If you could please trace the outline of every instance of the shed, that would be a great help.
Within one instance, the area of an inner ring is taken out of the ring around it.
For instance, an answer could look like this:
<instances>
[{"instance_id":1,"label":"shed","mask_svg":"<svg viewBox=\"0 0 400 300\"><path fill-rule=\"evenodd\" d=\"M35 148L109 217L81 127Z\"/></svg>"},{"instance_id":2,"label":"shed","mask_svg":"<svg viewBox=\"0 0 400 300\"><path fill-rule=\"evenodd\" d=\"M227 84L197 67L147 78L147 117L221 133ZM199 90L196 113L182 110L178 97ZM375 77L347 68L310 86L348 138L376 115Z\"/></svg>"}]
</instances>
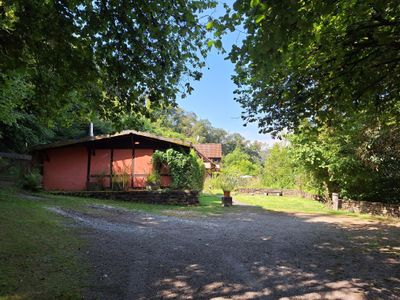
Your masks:
<instances>
[{"instance_id":1,"label":"shed","mask_svg":"<svg viewBox=\"0 0 400 300\"><path fill-rule=\"evenodd\" d=\"M99 187L112 188L116 177L123 178L127 188L142 189L146 186L147 177L152 173L152 154L157 150L165 150L171 148L188 153L192 147L191 144L176 139L166 138L147 133L130 130L110 135L87 136L87 137L36 146L32 152L35 164L41 168L43 179L43 189L48 190L79 191ZM166 168L161 171L161 185L165 187L170 186L170 177Z\"/></svg>"},{"instance_id":2,"label":"shed","mask_svg":"<svg viewBox=\"0 0 400 300\"><path fill-rule=\"evenodd\" d=\"M221 162L222 156L222 144L218 143L205 143L203 144L195 144L194 147L201 155L205 164L206 169L209 170L214 171L212 170L219 171L220 169Z\"/></svg>"}]
</instances>

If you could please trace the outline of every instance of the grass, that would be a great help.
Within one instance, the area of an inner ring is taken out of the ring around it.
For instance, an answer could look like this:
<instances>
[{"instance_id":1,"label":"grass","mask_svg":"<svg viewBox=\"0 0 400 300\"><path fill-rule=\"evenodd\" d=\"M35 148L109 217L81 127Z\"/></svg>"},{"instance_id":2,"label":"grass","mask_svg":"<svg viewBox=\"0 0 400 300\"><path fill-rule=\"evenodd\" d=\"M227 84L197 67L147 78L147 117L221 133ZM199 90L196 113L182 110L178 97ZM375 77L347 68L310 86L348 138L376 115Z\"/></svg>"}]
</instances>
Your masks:
<instances>
[{"instance_id":1,"label":"grass","mask_svg":"<svg viewBox=\"0 0 400 300\"><path fill-rule=\"evenodd\" d=\"M391 218L379 216L373 216L366 214L353 213L341 210L336 211L327 207L322 203L314 200L298 197L292 197L253 195L238 194L233 196L234 199L242 203L260 207L266 210L272 211L294 213L324 214L343 216L349 216L367 220L377 220L385 222L398 222L398 220Z\"/></svg>"},{"instance_id":2,"label":"grass","mask_svg":"<svg viewBox=\"0 0 400 300\"><path fill-rule=\"evenodd\" d=\"M75 299L80 297L82 290L82 283L85 282L86 270L78 255L78 249L82 246L82 242L77 238L72 229L62 225L58 217L44 209L41 202L21 199L14 193L0 191L0 288L0 299L52 299L56 298L69 299Z\"/></svg>"},{"instance_id":3,"label":"grass","mask_svg":"<svg viewBox=\"0 0 400 300\"><path fill-rule=\"evenodd\" d=\"M245 204L253 205L261 207L267 210L283 212L291 212L314 213L330 213L333 211L326 207L323 203L316 201L299 197L285 197L277 196L247 195L235 195L233 198Z\"/></svg>"},{"instance_id":4,"label":"grass","mask_svg":"<svg viewBox=\"0 0 400 300\"><path fill-rule=\"evenodd\" d=\"M43 206L56 206L64 208L69 208L84 211L91 205L106 205L133 210L138 210L156 214L174 214L174 212L187 212L199 216L217 215L222 214L226 211L221 205L221 200L219 196L204 194L200 196L200 204L195 206L175 205L148 204L114 200L109 200L79 197L62 196L44 193L39 193L35 195L44 198L40 201Z\"/></svg>"}]
</instances>

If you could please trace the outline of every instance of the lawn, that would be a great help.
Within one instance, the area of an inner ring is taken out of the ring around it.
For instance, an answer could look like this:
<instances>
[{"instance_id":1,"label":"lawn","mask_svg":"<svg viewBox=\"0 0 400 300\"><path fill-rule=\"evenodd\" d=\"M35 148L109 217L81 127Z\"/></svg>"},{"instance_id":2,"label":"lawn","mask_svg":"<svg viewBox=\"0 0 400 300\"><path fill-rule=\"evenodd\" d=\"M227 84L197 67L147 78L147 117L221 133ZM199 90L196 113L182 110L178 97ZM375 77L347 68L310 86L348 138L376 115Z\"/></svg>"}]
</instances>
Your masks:
<instances>
[{"instance_id":1,"label":"lawn","mask_svg":"<svg viewBox=\"0 0 400 300\"><path fill-rule=\"evenodd\" d=\"M82 246L82 242L77 238L72 229L62 225L59 217L43 208L42 204L37 201L20 199L15 193L0 191L0 288L0 299L52 299L56 298L69 299L75 299L80 297L86 274L85 263L79 259L79 250Z\"/></svg>"},{"instance_id":2,"label":"lawn","mask_svg":"<svg viewBox=\"0 0 400 300\"><path fill-rule=\"evenodd\" d=\"M336 211L328 207L323 203L318 201L299 197L281 196L247 195L249 194L237 194L232 197L241 203L256 206L269 211L296 213L324 214L345 216L349 216L367 220L377 220L385 222L398 222L398 219L380 216L373 216L365 214L353 213L341 210Z\"/></svg>"},{"instance_id":3,"label":"lawn","mask_svg":"<svg viewBox=\"0 0 400 300\"><path fill-rule=\"evenodd\" d=\"M44 193L26 194L17 190L0 190L0 300L11 299L52 299L56 298L69 299L80 298L86 283L86 272L84 254L80 254L85 246L73 227L65 226L66 220L47 210L46 207L56 206L84 211L91 205L106 205L161 214L173 215L182 212L188 212L185 216L195 215L199 216L218 215L224 212L218 197L210 195L202 195L200 199L200 205L192 207L148 204L86 198L59 196Z\"/></svg>"},{"instance_id":4,"label":"lawn","mask_svg":"<svg viewBox=\"0 0 400 300\"><path fill-rule=\"evenodd\" d=\"M251 195L239 194L233 196L234 199L242 203L257 206L267 210L285 212L291 212L314 213L332 213L333 211L325 206L323 203L313 200L297 197L268 196L260 195Z\"/></svg>"}]
</instances>

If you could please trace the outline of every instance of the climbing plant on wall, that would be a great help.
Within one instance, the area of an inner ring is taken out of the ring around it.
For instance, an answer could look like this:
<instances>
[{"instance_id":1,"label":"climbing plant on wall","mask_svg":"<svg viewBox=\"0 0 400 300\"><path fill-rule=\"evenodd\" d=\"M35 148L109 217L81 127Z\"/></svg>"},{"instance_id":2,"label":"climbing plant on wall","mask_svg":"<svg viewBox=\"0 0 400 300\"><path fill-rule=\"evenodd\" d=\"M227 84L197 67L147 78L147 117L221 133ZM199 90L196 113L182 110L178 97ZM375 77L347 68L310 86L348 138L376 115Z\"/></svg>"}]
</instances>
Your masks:
<instances>
[{"instance_id":1,"label":"climbing plant on wall","mask_svg":"<svg viewBox=\"0 0 400 300\"><path fill-rule=\"evenodd\" d=\"M193 150L188 154L173 149L169 149L165 151L155 151L152 158L153 168L153 172L158 175L163 165L168 167L171 178L171 188L176 189L190 189L199 191L203 189L205 174L205 168L202 161Z\"/></svg>"}]
</instances>

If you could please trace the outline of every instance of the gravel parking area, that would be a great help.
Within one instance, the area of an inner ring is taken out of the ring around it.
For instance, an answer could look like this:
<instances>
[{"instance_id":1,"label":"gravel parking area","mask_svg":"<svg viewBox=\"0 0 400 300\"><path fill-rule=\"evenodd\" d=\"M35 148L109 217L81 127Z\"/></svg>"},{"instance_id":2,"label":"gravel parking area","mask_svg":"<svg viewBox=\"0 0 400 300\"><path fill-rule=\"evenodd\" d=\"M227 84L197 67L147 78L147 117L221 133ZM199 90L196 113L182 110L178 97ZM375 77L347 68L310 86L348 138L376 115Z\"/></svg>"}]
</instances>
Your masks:
<instances>
[{"instance_id":1,"label":"gravel parking area","mask_svg":"<svg viewBox=\"0 0 400 300\"><path fill-rule=\"evenodd\" d=\"M346 217L279 213L273 213L254 207L246 207L215 217L164 216L128 211L107 206L90 206L86 212L50 208L55 212L73 220L87 243L87 247L81 253L89 259L92 278L86 294L87 299L399 299L400 291L400 225L386 224Z\"/></svg>"}]
</instances>

